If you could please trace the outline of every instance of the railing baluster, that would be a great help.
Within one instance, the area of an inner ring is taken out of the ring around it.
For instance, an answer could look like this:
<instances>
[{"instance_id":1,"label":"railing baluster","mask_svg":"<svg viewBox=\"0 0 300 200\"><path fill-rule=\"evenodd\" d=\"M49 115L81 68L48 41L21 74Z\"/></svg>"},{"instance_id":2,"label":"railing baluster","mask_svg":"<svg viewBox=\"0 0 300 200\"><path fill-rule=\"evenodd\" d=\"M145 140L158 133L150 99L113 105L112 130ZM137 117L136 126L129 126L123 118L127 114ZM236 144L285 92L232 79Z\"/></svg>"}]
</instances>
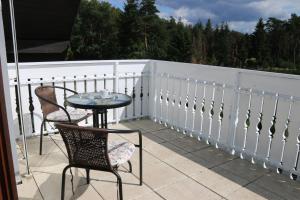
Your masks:
<instances>
[{"instance_id":1,"label":"railing baluster","mask_svg":"<svg viewBox=\"0 0 300 200\"><path fill-rule=\"evenodd\" d=\"M250 89L249 99L248 103L248 107L246 115L246 117L244 125L244 137L242 150L240 154L240 158L243 159L244 159L244 155L243 155L246 149L246 145L248 132L250 126L251 120L250 122L251 113L251 109L252 93L252 89Z\"/></svg>"},{"instance_id":2,"label":"railing baluster","mask_svg":"<svg viewBox=\"0 0 300 200\"><path fill-rule=\"evenodd\" d=\"M125 73L125 93L127 96L128 92L128 86L127 83L128 85L127 80L127 73ZM125 120L128 116L128 110L126 105L125 108Z\"/></svg>"},{"instance_id":3,"label":"railing baluster","mask_svg":"<svg viewBox=\"0 0 300 200\"><path fill-rule=\"evenodd\" d=\"M201 106L200 114L201 118L200 125L200 132L198 136L198 140L200 141L202 139L203 131L204 114L205 112L206 96L206 90L207 84L206 86L206 81L204 81L203 92L203 96Z\"/></svg>"},{"instance_id":4,"label":"railing baluster","mask_svg":"<svg viewBox=\"0 0 300 200\"><path fill-rule=\"evenodd\" d=\"M219 147L219 144L221 136L222 124L224 116L224 99L225 89L226 85L224 84L223 83L222 93L221 102L219 116L219 124L218 135L217 140L215 146L218 150Z\"/></svg>"},{"instance_id":5,"label":"railing baluster","mask_svg":"<svg viewBox=\"0 0 300 200\"><path fill-rule=\"evenodd\" d=\"M297 149L296 157L295 159L294 166L291 171L290 176L291 179L293 180L297 180L298 175L296 173L298 172L298 168L300 153L300 133L297 138L297 145L296 143Z\"/></svg>"},{"instance_id":6,"label":"railing baluster","mask_svg":"<svg viewBox=\"0 0 300 200\"><path fill-rule=\"evenodd\" d=\"M74 76L74 91L78 92L77 91L77 85L76 76Z\"/></svg>"},{"instance_id":7,"label":"railing baluster","mask_svg":"<svg viewBox=\"0 0 300 200\"><path fill-rule=\"evenodd\" d=\"M262 126L263 114L264 101L265 95L264 97L264 92L263 90L262 95L260 111L258 118L258 123L256 127L256 141L255 146L254 153L252 157L251 161L254 165L255 161L255 156L256 158L259 143L259 139L263 125Z\"/></svg>"},{"instance_id":8,"label":"railing baluster","mask_svg":"<svg viewBox=\"0 0 300 200\"><path fill-rule=\"evenodd\" d=\"M172 112L171 117L172 115L171 129L174 129L175 125L176 121L175 123L175 117L173 117L177 115L175 113L176 99L176 87L175 85L177 84L173 83L177 80L172 76L173 82L172 97Z\"/></svg>"},{"instance_id":9,"label":"railing baluster","mask_svg":"<svg viewBox=\"0 0 300 200\"><path fill-rule=\"evenodd\" d=\"M237 102L236 117L234 124L234 130L232 142L232 149L231 154L234 155L235 155L235 142L237 130L237 128L239 121L239 108L240 104L239 106L240 102L241 88L239 87L237 91L238 95L237 93Z\"/></svg>"},{"instance_id":10,"label":"railing baluster","mask_svg":"<svg viewBox=\"0 0 300 200\"><path fill-rule=\"evenodd\" d=\"M160 74L160 117L159 124L162 124L162 113L163 103L162 105L163 99L163 91L162 82L163 76L164 75Z\"/></svg>"},{"instance_id":11,"label":"railing baluster","mask_svg":"<svg viewBox=\"0 0 300 200\"><path fill-rule=\"evenodd\" d=\"M281 174L283 170L282 171L283 165L283 160L285 149L286 143L289 136L289 128L291 112L292 107L293 103L293 96L291 96L289 107L289 109L287 119L285 123L285 129L282 135L282 141L283 145L282 143L281 155L280 159L279 166L277 169L277 173Z\"/></svg>"},{"instance_id":12,"label":"railing baluster","mask_svg":"<svg viewBox=\"0 0 300 200\"><path fill-rule=\"evenodd\" d=\"M192 131L191 129L190 137L193 137L193 135L195 131L195 121L197 106L197 94L198 82L199 81L195 80L195 84L194 97L192 112Z\"/></svg>"},{"instance_id":13,"label":"railing baluster","mask_svg":"<svg viewBox=\"0 0 300 200\"><path fill-rule=\"evenodd\" d=\"M97 75L95 73L94 78L94 92L97 92Z\"/></svg>"},{"instance_id":14,"label":"railing baluster","mask_svg":"<svg viewBox=\"0 0 300 200\"><path fill-rule=\"evenodd\" d=\"M16 104L16 111L18 120L19 130L20 135L22 135L21 126L21 117L19 107L19 103L18 98L19 100L19 95L17 85L17 79L14 80L15 84L15 88Z\"/></svg>"},{"instance_id":15,"label":"railing baluster","mask_svg":"<svg viewBox=\"0 0 300 200\"><path fill-rule=\"evenodd\" d=\"M167 127L169 124L169 92L170 94L169 87L169 74L167 74L167 78L166 82L167 80L166 89L166 96L165 100L166 108L166 113L165 126Z\"/></svg>"},{"instance_id":16,"label":"railing baluster","mask_svg":"<svg viewBox=\"0 0 300 200\"><path fill-rule=\"evenodd\" d=\"M84 92L87 93L87 75L84 75ZM86 118L85 120L85 124L88 124L88 120Z\"/></svg>"},{"instance_id":17,"label":"railing baluster","mask_svg":"<svg viewBox=\"0 0 300 200\"><path fill-rule=\"evenodd\" d=\"M63 95L64 99L64 108L67 108L67 104L66 97L67 99L66 89L65 91L66 87L66 78L67 77L63 76L63 83L64 91Z\"/></svg>"},{"instance_id":18,"label":"railing baluster","mask_svg":"<svg viewBox=\"0 0 300 200\"><path fill-rule=\"evenodd\" d=\"M47 135L48 134L47 130L47 125L45 122L43 128L44 126L44 132L47 132L47 133L44 134ZM40 86L41 86L45 85L43 83L43 78L40 78L40 83L41 81Z\"/></svg>"},{"instance_id":19,"label":"railing baluster","mask_svg":"<svg viewBox=\"0 0 300 200\"><path fill-rule=\"evenodd\" d=\"M55 77L52 77L52 86L55 86Z\"/></svg>"},{"instance_id":20,"label":"railing baluster","mask_svg":"<svg viewBox=\"0 0 300 200\"><path fill-rule=\"evenodd\" d=\"M189 99L189 93L190 85L189 78L186 79L187 83L187 89L185 101L185 109L184 107L185 111L185 120L183 134L185 134L186 136L187 132L187 121L188 115Z\"/></svg>"},{"instance_id":21,"label":"railing baluster","mask_svg":"<svg viewBox=\"0 0 300 200\"><path fill-rule=\"evenodd\" d=\"M135 87L135 83L136 85L135 80L135 71L133 74L133 89L132 93L133 105L133 117L137 116L136 115L135 111L136 112L136 110L135 110L136 104L136 100Z\"/></svg>"},{"instance_id":22,"label":"railing baluster","mask_svg":"<svg viewBox=\"0 0 300 200\"><path fill-rule=\"evenodd\" d=\"M182 105L182 84L183 80L181 79L179 79L180 83L178 95L179 95L178 106L177 122L176 125L177 123L176 130L178 132L180 132L180 126L179 128L180 120L180 114L182 113L180 113Z\"/></svg>"},{"instance_id":23,"label":"railing baluster","mask_svg":"<svg viewBox=\"0 0 300 200\"><path fill-rule=\"evenodd\" d=\"M271 123L272 124L269 130L269 139L267 153L263 166L265 167L263 168L267 168L267 164L269 163L270 159L270 154L272 146L272 144L275 132L276 132L276 126L277 112L279 97L278 98L278 94L277 92L276 97L274 109L274 111Z\"/></svg>"},{"instance_id":24,"label":"railing baluster","mask_svg":"<svg viewBox=\"0 0 300 200\"><path fill-rule=\"evenodd\" d=\"M140 115L143 116L143 88L144 76L143 78L144 75L142 71L141 76L141 87L140 96L140 100L141 106Z\"/></svg>"},{"instance_id":25,"label":"railing baluster","mask_svg":"<svg viewBox=\"0 0 300 200\"><path fill-rule=\"evenodd\" d=\"M106 74L104 74L103 85L104 83L104 89L106 89Z\"/></svg>"},{"instance_id":26,"label":"railing baluster","mask_svg":"<svg viewBox=\"0 0 300 200\"><path fill-rule=\"evenodd\" d=\"M212 124L214 116L214 111L215 97L215 93L216 89L215 82L213 84L213 93L211 101L209 116L210 120L209 118L210 122L209 120L209 132L206 142L208 144L212 143L211 142L210 139L211 141L212 125Z\"/></svg>"},{"instance_id":27,"label":"railing baluster","mask_svg":"<svg viewBox=\"0 0 300 200\"><path fill-rule=\"evenodd\" d=\"M32 90L31 86L32 87L30 83L31 79L28 79L28 86L29 102L29 108L31 120L32 129L32 133L36 132L35 131L34 116L34 112L33 114L34 108L32 94Z\"/></svg>"}]
</instances>

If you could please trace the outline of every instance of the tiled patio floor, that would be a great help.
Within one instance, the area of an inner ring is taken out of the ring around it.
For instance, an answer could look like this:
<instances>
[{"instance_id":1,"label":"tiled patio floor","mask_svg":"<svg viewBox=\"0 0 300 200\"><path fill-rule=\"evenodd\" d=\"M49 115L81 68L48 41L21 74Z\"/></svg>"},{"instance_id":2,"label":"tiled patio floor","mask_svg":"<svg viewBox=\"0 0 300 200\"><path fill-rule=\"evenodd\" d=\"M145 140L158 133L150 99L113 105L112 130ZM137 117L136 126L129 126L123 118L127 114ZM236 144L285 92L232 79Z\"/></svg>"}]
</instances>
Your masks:
<instances>
[{"instance_id":1,"label":"tiled patio floor","mask_svg":"<svg viewBox=\"0 0 300 200\"><path fill-rule=\"evenodd\" d=\"M270 172L257 165L252 165L247 161L241 160L200 142L147 120L140 120L111 126L111 128L128 129L139 129L143 130L144 168L144 186L138 186L138 153L136 152L132 160L133 166L133 174L127 172L127 166L122 167L120 174L123 180L123 191L125 200L133 199L146 200L174 199L179 200L234 199L242 200L267 199L273 199L300 200L300 183L292 181L287 177ZM19 199L51 199L56 200L60 199L61 181L61 174L63 169L67 164L67 159L63 143L60 134L45 137L43 157L38 155L39 137L28 139L29 158L32 176L23 177L23 184L18 185ZM109 173L95 171L91 171L91 183L87 186L84 171L73 169L75 194L73 196L69 175L66 182L66 199L96 200L101 199L110 200L117 199L117 188L115 176ZM137 142L137 135L110 135L110 140L127 140ZM24 161L20 152L21 173L25 173Z\"/></svg>"}]
</instances>

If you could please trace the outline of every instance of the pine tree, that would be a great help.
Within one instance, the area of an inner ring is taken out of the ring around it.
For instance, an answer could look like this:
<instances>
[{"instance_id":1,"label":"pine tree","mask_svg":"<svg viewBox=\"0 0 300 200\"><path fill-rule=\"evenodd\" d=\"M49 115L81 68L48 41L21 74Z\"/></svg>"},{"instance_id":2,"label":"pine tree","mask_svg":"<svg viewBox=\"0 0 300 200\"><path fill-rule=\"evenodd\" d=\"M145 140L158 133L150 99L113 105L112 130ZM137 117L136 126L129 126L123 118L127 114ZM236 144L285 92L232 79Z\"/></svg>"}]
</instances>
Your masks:
<instances>
[{"instance_id":1,"label":"pine tree","mask_svg":"<svg viewBox=\"0 0 300 200\"><path fill-rule=\"evenodd\" d=\"M136 0L127 0L126 5L125 3L124 11L121 16L120 25L120 32L119 36L121 49L121 54L122 58L143 58L143 53L142 55L143 50L142 45L143 47L141 28L141 22L139 14L138 5L138 1Z\"/></svg>"},{"instance_id":2,"label":"pine tree","mask_svg":"<svg viewBox=\"0 0 300 200\"><path fill-rule=\"evenodd\" d=\"M205 49L204 40L205 40L203 32L203 27L200 21L199 23L198 21L197 25L196 23L192 29L192 62L195 63L204 63L205 61Z\"/></svg>"},{"instance_id":3,"label":"pine tree","mask_svg":"<svg viewBox=\"0 0 300 200\"><path fill-rule=\"evenodd\" d=\"M157 56L159 56L158 52L162 53L162 48L160 48L165 46L165 41L166 34L157 14L159 12L155 4L155 0L142 0L140 4L140 11L139 9L141 20L141 26L143 38L144 48L144 54L145 58L154 58Z\"/></svg>"},{"instance_id":4,"label":"pine tree","mask_svg":"<svg viewBox=\"0 0 300 200\"><path fill-rule=\"evenodd\" d=\"M266 65L268 64L267 51L268 50L266 44L266 36L265 25L262 18L260 18L256 26L255 30L253 34L253 43L255 56L257 63L258 67L262 68L267 66Z\"/></svg>"},{"instance_id":5,"label":"pine tree","mask_svg":"<svg viewBox=\"0 0 300 200\"><path fill-rule=\"evenodd\" d=\"M214 48L214 32L212 26L211 20L209 18L208 20L205 27L204 31L206 43L206 61L207 64L213 63L212 62L213 59L215 62L215 56L213 50L214 52L213 46Z\"/></svg>"}]
</instances>

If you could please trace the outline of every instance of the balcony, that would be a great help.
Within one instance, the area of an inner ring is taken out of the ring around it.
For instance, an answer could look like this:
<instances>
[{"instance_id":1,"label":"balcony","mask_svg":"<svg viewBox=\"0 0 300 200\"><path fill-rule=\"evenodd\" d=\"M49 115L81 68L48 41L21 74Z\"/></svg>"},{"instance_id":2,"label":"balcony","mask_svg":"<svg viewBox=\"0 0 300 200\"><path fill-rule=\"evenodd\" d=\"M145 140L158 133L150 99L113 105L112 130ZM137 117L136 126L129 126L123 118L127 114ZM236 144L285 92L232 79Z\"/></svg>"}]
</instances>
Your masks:
<instances>
[{"instance_id":1,"label":"balcony","mask_svg":"<svg viewBox=\"0 0 300 200\"><path fill-rule=\"evenodd\" d=\"M298 199L300 193L299 174L300 133L299 129L300 93L298 87L300 80L299 76L218 67L152 60L117 60L115 61L88 61L68 62L22 63L20 66L25 130L28 137L29 160L32 176L22 179L23 183L18 186L19 197L26 199L59 199L60 190L61 172L67 161L66 153L60 136L51 124L47 124L46 131L47 133L43 157L38 155L38 141L39 129L42 117L39 102L33 91L39 85L53 84L73 89L79 92L88 92L106 89L131 95L133 99L132 104L126 108L111 110L108 114L108 119L112 128L129 129L142 129L144 139L144 185L138 187L137 158L134 157L133 174L128 173L127 166L122 167L121 175L124 180L124 199L194 199L201 194L201 199ZM91 173L92 180L90 185L85 184L84 173L79 170L73 170L74 178L74 196L69 178L67 182L67 198L92 199L117 199L115 178L106 173L96 172ZM20 138L19 129L19 106L16 102L17 93L13 65L9 65L11 102L16 138ZM17 146L19 157L20 173L24 173L23 149L21 141L17 139ZM135 136L114 135L111 139L135 141ZM59 101L62 105L68 93L58 93ZM91 126L93 119L89 119L80 125Z\"/></svg>"}]
</instances>

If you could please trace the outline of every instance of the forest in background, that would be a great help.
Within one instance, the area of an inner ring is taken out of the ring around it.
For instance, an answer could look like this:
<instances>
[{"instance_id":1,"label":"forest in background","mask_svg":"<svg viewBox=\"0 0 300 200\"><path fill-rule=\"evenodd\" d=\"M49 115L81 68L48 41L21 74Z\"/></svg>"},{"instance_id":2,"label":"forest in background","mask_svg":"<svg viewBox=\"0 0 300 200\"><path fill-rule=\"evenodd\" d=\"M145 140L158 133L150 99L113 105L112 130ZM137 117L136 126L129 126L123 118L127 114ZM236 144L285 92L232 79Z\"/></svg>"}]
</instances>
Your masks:
<instances>
[{"instance_id":1,"label":"forest in background","mask_svg":"<svg viewBox=\"0 0 300 200\"><path fill-rule=\"evenodd\" d=\"M127 0L123 10L114 7L108 2L100 2L96 0L82 0L76 20L73 29L70 45L67 51L67 60L91 60L124 59L152 59L204 64L279 72L285 73L300 74L300 16L292 13L290 18L286 20L282 20L274 18L264 19L260 18L257 23L254 32L250 34L246 34L231 30L226 22L214 26L210 18L203 25L200 21L192 25L185 25L180 20L176 21L174 18L166 19L161 18L157 15L159 13L154 0Z\"/></svg>"}]
</instances>

